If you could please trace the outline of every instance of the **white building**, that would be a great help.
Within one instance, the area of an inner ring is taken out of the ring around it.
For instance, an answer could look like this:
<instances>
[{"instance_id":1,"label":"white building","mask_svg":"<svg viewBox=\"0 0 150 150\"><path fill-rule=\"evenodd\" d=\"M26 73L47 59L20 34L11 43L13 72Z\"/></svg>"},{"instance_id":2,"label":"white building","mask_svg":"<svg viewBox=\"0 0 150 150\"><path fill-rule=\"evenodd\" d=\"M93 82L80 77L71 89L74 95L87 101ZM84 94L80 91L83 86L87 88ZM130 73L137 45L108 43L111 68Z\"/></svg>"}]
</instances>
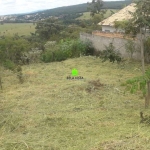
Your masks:
<instances>
[{"instance_id":1,"label":"white building","mask_svg":"<svg viewBox=\"0 0 150 150\"><path fill-rule=\"evenodd\" d=\"M114 22L117 21L121 21L128 20L132 18L132 16L130 12L132 12L132 13L136 11L136 6L135 8L136 4L135 3L131 3L131 4L124 8L119 11L106 19L99 23L98 24L98 25L102 25L102 31L107 32L125 32L121 29L116 30L114 26Z\"/></svg>"}]
</instances>

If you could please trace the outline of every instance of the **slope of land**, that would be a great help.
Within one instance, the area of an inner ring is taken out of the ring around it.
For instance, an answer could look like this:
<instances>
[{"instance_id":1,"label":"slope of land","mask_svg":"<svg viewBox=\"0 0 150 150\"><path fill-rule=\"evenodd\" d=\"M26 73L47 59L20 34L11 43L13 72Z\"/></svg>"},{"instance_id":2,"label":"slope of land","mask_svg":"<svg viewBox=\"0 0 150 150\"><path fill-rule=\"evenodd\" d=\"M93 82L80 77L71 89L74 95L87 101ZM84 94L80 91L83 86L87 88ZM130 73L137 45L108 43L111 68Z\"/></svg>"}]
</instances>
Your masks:
<instances>
[{"instance_id":1,"label":"slope of land","mask_svg":"<svg viewBox=\"0 0 150 150\"><path fill-rule=\"evenodd\" d=\"M32 13L24 14L12 15L8 15L3 18L4 17L0 17L0 21L7 23L12 23L19 22L17 23L29 22L33 22L44 19L48 18L52 16L58 17L61 18L66 17L66 15L78 15L79 18L81 12L82 13L87 12L88 4L86 3L83 4L74 5L70 6L60 7L52 9L45 10ZM112 1L104 2L102 9L122 9L123 7L132 3L132 0L127 0L123 1Z\"/></svg>"},{"instance_id":2,"label":"slope of land","mask_svg":"<svg viewBox=\"0 0 150 150\"><path fill-rule=\"evenodd\" d=\"M10 72L5 70L3 73L3 84L4 90L0 92L0 99L1 103L0 108L0 146L2 150L8 150L13 149L18 150L22 149L39 150L96 150L104 149L105 150L116 149L120 150L127 149L146 150L150 149L150 127L138 123L140 122L139 112L144 109L144 100L140 93L133 95L128 92L125 92L125 88L120 85L128 79L141 74L140 70L141 66L140 63L134 62L127 62L124 65L112 64L108 62L103 63L100 59L88 56L79 58L71 59L62 62L58 62L43 64L32 64L28 66L23 66L23 71L25 83L20 85L15 75ZM71 75L71 71L74 67L79 70L79 76L83 76L84 80L67 80L66 77ZM148 109L144 113L148 113Z\"/></svg>"},{"instance_id":3,"label":"slope of land","mask_svg":"<svg viewBox=\"0 0 150 150\"><path fill-rule=\"evenodd\" d=\"M52 9L46 10L39 12L39 14L43 14L43 16L47 15L48 17L48 15L53 16L58 16L63 14L78 13L87 12L87 7L88 7L87 3L83 3L85 4L82 4L70 6L61 7ZM104 2L104 4L102 8L103 9L122 9L125 5L129 5L132 1L133 0L126 0L124 1L112 1Z\"/></svg>"},{"instance_id":4,"label":"slope of land","mask_svg":"<svg viewBox=\"0 0 150 150\"><path fill-rule=\"evenodd\" d=\"M84 20L92 19L91 15L90 17L90 12L84 12L83 15L75 19ZM112 15L111 11L112 12L116 13L116 12L120 10L116 9L108 9L104 16L106 18Z\"/></svg>"}]
</instances>

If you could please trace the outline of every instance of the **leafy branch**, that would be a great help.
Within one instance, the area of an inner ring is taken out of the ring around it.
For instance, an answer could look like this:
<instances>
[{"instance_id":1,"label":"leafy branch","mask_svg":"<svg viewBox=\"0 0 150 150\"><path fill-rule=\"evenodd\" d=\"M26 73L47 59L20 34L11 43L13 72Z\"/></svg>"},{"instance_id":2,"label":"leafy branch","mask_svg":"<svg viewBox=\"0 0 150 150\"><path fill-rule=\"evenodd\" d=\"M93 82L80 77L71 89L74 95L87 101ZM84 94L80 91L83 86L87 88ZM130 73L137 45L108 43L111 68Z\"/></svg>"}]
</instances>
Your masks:
<instances>
[{"instance_id":1,"label":"leafy branch","mask_svg":"<svg viewBox=\"0 0 150 150\"><path fill-rule=\"evenodd\" d=\"M134 79L130 79L126 81L126 85L128 89L129 89L131 93L135 93L139 90L142 91L143 95L145 96L147 93L147 83L149 82L150 78L150 67L147 71L146 69L145 75L133 78Z\"/></svg>"}]
</instances>

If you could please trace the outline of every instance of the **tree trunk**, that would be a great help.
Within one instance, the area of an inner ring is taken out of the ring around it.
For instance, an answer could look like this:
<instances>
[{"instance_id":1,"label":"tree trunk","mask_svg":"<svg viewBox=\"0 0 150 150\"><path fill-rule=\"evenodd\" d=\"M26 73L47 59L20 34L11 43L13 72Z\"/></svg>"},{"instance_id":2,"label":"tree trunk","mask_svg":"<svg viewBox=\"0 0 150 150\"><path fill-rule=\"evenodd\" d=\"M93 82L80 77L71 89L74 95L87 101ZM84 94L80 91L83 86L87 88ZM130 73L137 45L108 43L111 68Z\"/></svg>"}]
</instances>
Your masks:
<instances>
[{"instance_id":1,"label":"tree trunk","mask_svg":"<svg viewBox=\"0 0 150 150\"><path fill-rule=\"evenodd\" d=\"M0 76L0 88L2 91L2 80Z\"/></svg>"},{"instance_id":2,"label":"tree trunk","mask_svg":"<svg viewBox=\"0 0 150 150\"><path fill-rule=\"evenodd\" d=\"M142 28L140 28L140 32L141 40L140 38L141 45L140 43L141 47L141 58L142 66L142 70L143 76L145 74L145 70L144 57L144 48L143 41L142 32Z\"/></svg>"},{"instance_id":3,"label":"tree trunk","mask_svg":"<svg viewBox=\"0 0 150 150\"><path fill-rule=\"evenodd\" d=\"M148 92L147 90L148 94L145 98L145 108L149 108L150 100L150 81L148 81L147 84Z\"/></svg>"}]
</instances>

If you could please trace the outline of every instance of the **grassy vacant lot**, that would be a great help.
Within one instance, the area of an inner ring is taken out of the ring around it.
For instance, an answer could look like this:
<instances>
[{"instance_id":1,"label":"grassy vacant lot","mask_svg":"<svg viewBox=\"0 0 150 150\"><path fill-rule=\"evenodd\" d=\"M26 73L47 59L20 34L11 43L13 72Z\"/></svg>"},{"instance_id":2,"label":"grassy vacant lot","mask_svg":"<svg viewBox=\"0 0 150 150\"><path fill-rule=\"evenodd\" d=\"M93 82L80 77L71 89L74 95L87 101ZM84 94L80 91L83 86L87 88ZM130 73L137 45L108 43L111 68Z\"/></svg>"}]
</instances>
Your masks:
<instances>
[{"instance_id":1,"label":"grassy vacant lot","mask_svg":"<svg viewBox=\"0 0 150 150\"><path fill-rule=\"evenodd\" d=\"M35 32L35 25L32 24L34 23L6 23L2 25L0 25L0 35L12 35L16 33L18 33L18 35L30 35L30 32Z\"/></svg>"},{"instance_id":2,"label":"grassy vacant lot","mask_svg":"<svg viewBox=\"0 0 150 150\"><path fill-rule=\"evenodd\" d=\"M85 18L85 20L92 19L91 15L90 17L90 12L87 12L83 13L83 15L76 19L84 20ZM111 12L112 10L115 14L118 10L119 9L108 9L105 15L103 16L106 18L110 16L111 16Z\"/></svg>"},{"instance_id":3,"label":"grassy vacant lot","mask_svg":"<svg viewBox=\"0 0 150 150\"><path fill-rule=\"evenodd\" d=\"M144 109L144 100L140 93L133 95L128 92L124 92L126 88L120 85L128 79L141 74L140 70L141 66L140 63L134 62L127 62L124 67L117 64L112 64L108 62L102 63L100 59L93 57L80 57L82 58L69 59L65 61L43 64L34 64L27 66L23 66L23 73L25 77L25 83L20 85L15 75L14 75L9 71L3 71L3 82L4 90L0 92L0 149L3 150L80 150L139 150L146 150L150 149L150 127L139 123L140 121L139 113L142 109L147 115L150 111ZM73 68L79 69L79 76L84 76L84 80L67 80L66 77L70 75Z\"/></svg>"}]
</instances>

